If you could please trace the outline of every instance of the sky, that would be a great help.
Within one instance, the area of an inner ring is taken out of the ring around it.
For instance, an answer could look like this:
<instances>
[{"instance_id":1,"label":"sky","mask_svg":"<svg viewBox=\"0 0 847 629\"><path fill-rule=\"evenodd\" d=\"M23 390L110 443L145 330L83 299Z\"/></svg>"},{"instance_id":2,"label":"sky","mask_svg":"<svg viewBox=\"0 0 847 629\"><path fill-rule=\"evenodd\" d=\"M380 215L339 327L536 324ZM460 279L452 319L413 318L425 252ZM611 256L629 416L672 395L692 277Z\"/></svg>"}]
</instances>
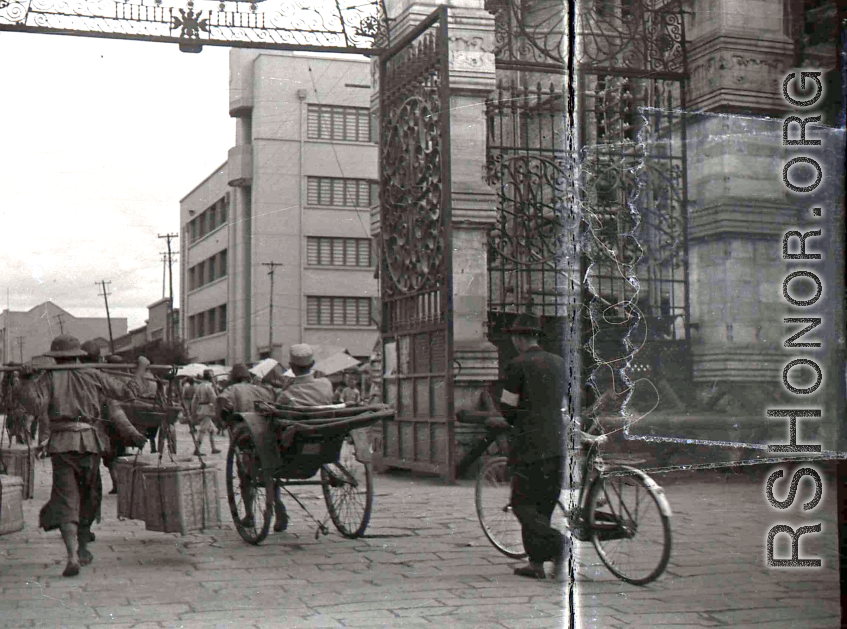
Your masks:
<instances>
[{"instance_id":1,"label":"sky","mask_svg":"<svg viewBox=\"0 0 847 629\"><path fill-rule=\"evenodd\" d=\"M200 54L181 53L176 45L39 34L0 33L0 58L4 59L0 98L0 310L7 308L6 290L12 310L27 310L49 299L78 318L106 316L102 290L95 283L106 279L112 317L127 317L129 329L145 324L148 305L162 298L163 256L167 243L157 235L179 232L179 200L227 159L227 151L235 142L235 122L228 114L228 49L206 46ZM175 301L179 298L179 258L174 266ZM179 250L179 241L172 241L174 252Z\"/></svg>"}]
</instances>

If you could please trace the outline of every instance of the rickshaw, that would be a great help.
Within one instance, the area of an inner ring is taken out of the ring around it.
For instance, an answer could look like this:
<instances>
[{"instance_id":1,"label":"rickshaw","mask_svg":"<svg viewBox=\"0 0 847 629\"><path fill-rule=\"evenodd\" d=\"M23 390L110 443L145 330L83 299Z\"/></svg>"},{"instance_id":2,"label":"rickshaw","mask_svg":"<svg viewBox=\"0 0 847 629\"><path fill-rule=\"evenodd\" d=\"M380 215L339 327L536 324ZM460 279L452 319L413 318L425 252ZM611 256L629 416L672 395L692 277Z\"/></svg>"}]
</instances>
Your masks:
<instances>
[{"instance_id":1,"label":"rickshaw","mask_svg":"<svg viewBox=\"0 0 847 629\"><path fill-rule=\"evenodd\" d=\"M236 529L245 542L256 545L267 537L271 521L276 487L290 495L317 525L315 537L330 533L325 523L317 520L289 488L306 485L321 486L329 517L343 537L354 538L363 535L369 522L373 501L373 483L370 466L370 446L366 429L375 422L394 416L394 410L384 405L353 407L338 405L318 407L296 407L256 402L255 412L231 415L232 435L226 461L226 478L228 501Z\"/></svg>"}]
</instances>

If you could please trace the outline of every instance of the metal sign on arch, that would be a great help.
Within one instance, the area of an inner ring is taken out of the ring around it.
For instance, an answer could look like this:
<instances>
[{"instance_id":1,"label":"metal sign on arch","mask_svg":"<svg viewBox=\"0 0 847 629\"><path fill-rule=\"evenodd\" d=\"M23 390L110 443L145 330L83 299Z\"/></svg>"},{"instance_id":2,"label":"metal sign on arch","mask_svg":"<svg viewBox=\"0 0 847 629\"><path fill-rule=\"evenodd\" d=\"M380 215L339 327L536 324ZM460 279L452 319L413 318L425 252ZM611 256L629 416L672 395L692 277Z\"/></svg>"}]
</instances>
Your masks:
<instances>
[{"instance_id":1,"label":"metal sign on arch","mask_svg":"<svg viewBox=\"0 0 847 629\"><path fill-rule=\"evenodd\" d=\"M289 0L264 4L226 1L212 2L188 0L183 5L165 0L77 0L0 0L0 31L52 34L175 43L185 52L200 52L204 45L264 49L365 54L379 54L380 43L388 32L382 0Z\"/></svg>"}]
</instances>

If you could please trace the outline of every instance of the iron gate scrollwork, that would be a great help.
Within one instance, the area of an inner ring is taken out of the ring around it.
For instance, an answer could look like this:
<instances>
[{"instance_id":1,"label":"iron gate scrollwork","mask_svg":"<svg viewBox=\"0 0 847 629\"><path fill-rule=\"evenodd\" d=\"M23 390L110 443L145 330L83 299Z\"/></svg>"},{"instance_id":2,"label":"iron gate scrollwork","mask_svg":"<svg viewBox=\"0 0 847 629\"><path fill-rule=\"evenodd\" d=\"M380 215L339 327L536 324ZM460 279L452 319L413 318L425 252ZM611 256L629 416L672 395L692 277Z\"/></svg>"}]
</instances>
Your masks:
<instances>
[{"instance_id":1,"label":"iron gate scrollwork","mask_svg":"<svg viewBox=\"0 0 847 629\"><path fill-rule=\"evenodd\" d=\"M659 390L660 400L691 382L689 331L685 87L688 78L682 5L678 0L582 0L578 24L581 46L578 56L579 85L578 98L581 175L580 194L586 229L583 267L586 280L586 299L591 318L586 334L585 367L596 393L626 393L619 402L628 400L633 381L647 377ZM644 397L632 399L646 411L656 404L656 391L644 386Z\"/></svg>"},{"instance_id":2,"label":"iron gate scrollwork","mask_svg":"<svg viewBox=\"0 0 847 629\"><path fill-rule=\"evenodd\" d=\"M383 385L384 400L396 409L396 421L384 422L381 449L376 455L376 464L438 473L452 481L453 401L452 362L452 284L450 218L448 51L446 9L443 5L380 58L380 161L381 249L380 284L382 299Z\"/></svg>"},{"instance_id":3,"label":"iron gate scrollwork","mask_svg":"<svg viewBox=\"0 0 847 629\"><path fill-rule=\"evenodd\" d=\"M690 350L688 340L687 198L685 123L684 117L687 70L683 13L681 0L578 0L574 16L552 0L489 0L486 6L495 16L497 73L500 84L488 107L488 181L497 191L498 215L489 243L489 336L501 349L501 361L509 358L510 345L498 332L517 312L529 311L546 318L548 334L562 331L561 319L583 303L583 377L589 379L604 364L615 371L614 389L621 391L636 376L690 381ZM577 175L570 168L566 74L570 52L576 77ZM569 51L568 24L575 30L575 50ZM574 238L579 244L581 262L573 264Z\"/></svg>"}]
</instances>

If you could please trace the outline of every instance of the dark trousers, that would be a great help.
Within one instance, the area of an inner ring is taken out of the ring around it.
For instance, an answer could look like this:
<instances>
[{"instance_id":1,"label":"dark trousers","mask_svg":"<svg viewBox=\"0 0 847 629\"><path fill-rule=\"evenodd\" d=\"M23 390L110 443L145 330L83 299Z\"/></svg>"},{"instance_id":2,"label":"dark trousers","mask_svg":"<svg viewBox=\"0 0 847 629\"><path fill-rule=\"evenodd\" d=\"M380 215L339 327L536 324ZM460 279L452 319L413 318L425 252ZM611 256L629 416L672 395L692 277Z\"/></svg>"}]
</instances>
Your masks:
<instances>
[{"instance_id":1,"label":"dark trousers","mask_svg":"<svg viewBox=\"0 0 847 629\"><path fill-rule=\"evenodd\" d=\"M102 494L100 471L100 455L91 453L64 452L51 454L53 481L50 500L40 509L39 524L46 531L53 530L63 524L78 524L81 529L88 529L94 521L100 517Z\"/></svg>"},{"instance_id":2,"label":"dark trousers","mask_svg":"<svg viewBox=\"0 0 847 629\"><path fill-rule=\"evenodd\" d=\"M557 457L526 463L515 464L512 482L512 508L522 527L522 535L524 547L531 562L560 561L563 557L565 546L565 538L563 534L550 526L551 518L562 489L563 458Z\"/></svg>"}]
</instances>

